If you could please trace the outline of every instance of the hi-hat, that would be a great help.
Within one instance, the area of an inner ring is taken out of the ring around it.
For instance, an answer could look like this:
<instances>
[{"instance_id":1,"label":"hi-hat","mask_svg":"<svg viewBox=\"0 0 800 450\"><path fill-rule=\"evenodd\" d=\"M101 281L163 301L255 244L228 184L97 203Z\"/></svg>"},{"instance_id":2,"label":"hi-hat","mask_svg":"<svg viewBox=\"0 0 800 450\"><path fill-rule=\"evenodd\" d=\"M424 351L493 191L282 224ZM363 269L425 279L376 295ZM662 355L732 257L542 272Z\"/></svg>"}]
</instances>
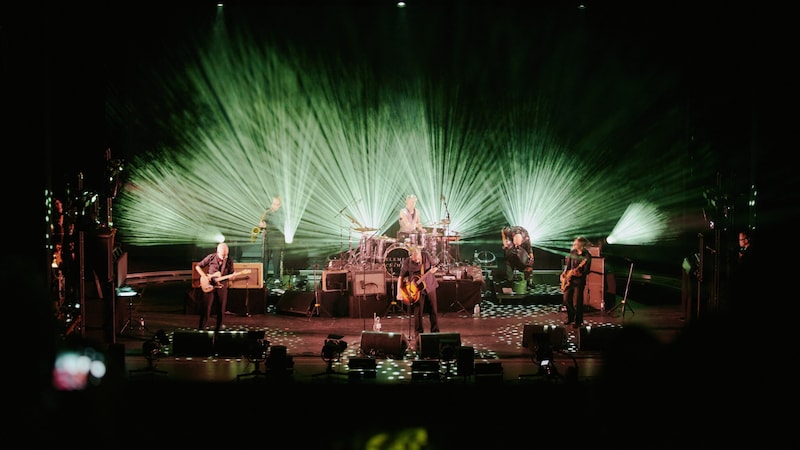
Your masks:
<instances>
[{"instance_id":1,"label":"hi-hat","mask_svg":"<svg viewBox=\"0 0 800 450\"><path fill-rule=\"evenodd\" d=\"M377 229L373 228L364 227L360 227L358 228L354 228L354 231L365 233L363 232L370 232L377 231Z\"/></svg>"}]
</instances>

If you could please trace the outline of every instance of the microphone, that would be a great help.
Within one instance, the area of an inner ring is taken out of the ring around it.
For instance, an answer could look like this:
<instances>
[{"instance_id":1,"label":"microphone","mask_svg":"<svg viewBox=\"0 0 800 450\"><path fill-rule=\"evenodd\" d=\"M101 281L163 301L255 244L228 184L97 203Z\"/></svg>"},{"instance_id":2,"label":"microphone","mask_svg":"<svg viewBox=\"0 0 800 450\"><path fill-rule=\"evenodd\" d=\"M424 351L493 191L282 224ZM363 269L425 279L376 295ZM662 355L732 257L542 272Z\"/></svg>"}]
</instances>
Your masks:
<instances>
[{"instance_id":1,"label":"microphone","mask_svg":"<svg viewBox=\"0 0 800 450\"><path fill-rule=\"evenodd\" d=\"M445 201L445 197L442 193L440 196L440 200L444 202Z\"/></svg>"}]
</instances>

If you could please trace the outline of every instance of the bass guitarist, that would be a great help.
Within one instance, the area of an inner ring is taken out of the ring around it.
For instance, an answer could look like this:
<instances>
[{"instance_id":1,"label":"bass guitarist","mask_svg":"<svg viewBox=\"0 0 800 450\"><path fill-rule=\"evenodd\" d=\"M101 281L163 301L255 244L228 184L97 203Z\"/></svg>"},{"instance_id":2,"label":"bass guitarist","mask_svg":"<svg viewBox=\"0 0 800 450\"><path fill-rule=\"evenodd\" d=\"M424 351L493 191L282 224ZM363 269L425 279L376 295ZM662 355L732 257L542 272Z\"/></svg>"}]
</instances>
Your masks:
<instances>
[{"instance_id":1,"label":"bass guitarist","mask_svg":"<svg viewBox=\"0 0 800 450\"><path fill-rule=\"evenodd\" d=\"M413 306L414 324L416 336L424 332L423 325L423 315L427 308L430 322L430 332L439 332L438 319L438 310L436 290L438 286L438 281L434 275L439 268L432 265L430 256L418 246L412 245L409 249L409 256L402 260L397 283L397 299Z\"/></svg>"},{"instance_id":2,"label":"bass guitarist","mask_svg":"<svg viewBox=\"0 0 800 450\"><path fill-rule=\"evenodd\" d=\"M564 323L565 325L572 324L573 328L579 328L583 325L584 302L584 293L587 275L590 271L592 256L586 248L588 241L585 237L581 236L574 239L570 253L566 256L564 269L560 276L561 282L561 288L563 292L563 300L562 304L566 307L567 315L567 319Z\"/></svg>"},{"instance_id":3,"label":"bass guitarist","mask_svg":"<svg viewBox=\"0 0 800 450\"><path fill-rule=\"evenodd\" d=\"M234 273L233 261L229 256L229 247L225 242L217 244L216 252L206 256L195 266L195 270L201 275L201 285L214 285L213 289L208 290L204 289L202 309L200 313L199 330L204 331L212 313L212 308L216 315L215 333L219 332L223 325L223 319L227 306L229 277L219 281L223 277Z\"/></svg>"}]
</instances>

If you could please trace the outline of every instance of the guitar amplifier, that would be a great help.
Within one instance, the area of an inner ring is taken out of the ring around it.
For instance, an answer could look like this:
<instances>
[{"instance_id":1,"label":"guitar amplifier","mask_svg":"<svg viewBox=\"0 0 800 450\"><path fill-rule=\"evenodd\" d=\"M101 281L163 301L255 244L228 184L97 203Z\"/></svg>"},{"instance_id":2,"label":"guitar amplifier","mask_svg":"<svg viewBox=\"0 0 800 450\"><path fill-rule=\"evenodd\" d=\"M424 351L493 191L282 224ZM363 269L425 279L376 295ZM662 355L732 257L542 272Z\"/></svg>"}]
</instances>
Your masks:
<instances>
[{"instance_id":1,"label":"guitar amplifier","mask_svg":"<svg viewBox=\"0 0 800 450\"><path fill-rule=\"evenodd\" d=\"M353 293L355 296L370 295L386 295L386 272L383 270L371 271L361 270L354 270L352 273L352 279Z\"/></svg>"},{"instance_id":2,"label":"guitar amplifier","mask_svg":"<svg viewBox=\"0 0 800 450\"><path fill-rule=\"evenodd\" d=\"M240 263L234 262L234 272L239 272L250 271L245 275L240 275L232 279L229 284L229 288L240 289L260 289L264 287L263 272L263 263ZM192 262L192 288L201 288L200 276L195 268L200 262Z\"/></svg>"},{"instance_id":3,"label":"guitar amplifier","mask_svg":"<svg viewBox=\"0 0 800 450\"><path fill-rule=\"evenodd\" d=\"M263 269L263 263L240 263L234 262L234 272L242 272L249 271L249 273L245 275L241 275L233 278L229 284L229 288L238 289L262 289L264 284Z\"/></svg>"}]
</instances>

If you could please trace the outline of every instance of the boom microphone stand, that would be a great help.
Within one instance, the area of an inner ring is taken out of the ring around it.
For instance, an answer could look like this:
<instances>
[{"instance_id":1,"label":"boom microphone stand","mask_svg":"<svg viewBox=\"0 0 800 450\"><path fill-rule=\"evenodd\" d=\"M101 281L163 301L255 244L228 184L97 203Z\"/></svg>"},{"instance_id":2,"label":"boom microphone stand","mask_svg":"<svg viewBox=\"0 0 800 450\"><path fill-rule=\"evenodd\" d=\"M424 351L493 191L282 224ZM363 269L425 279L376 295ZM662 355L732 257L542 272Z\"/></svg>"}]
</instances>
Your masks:
<instances>
[{"instance_id":1,"label":"boom microphone stand","mask_svg":"<svg viewBox=\"0 0 800 450\"><path fill-rule=\"evenodd\" d=\"M618 307L622 306L622 318L624 321L627 305L627 301L628 291L631 279L633 267L633 261L629 260L631 263L627 280L625 292L623 298L620 303L616 305L610 310L609 309L609 314L613 313ZM630 308L633 315L635 312L631 306Z\"/></svg>"}]
</instances>

